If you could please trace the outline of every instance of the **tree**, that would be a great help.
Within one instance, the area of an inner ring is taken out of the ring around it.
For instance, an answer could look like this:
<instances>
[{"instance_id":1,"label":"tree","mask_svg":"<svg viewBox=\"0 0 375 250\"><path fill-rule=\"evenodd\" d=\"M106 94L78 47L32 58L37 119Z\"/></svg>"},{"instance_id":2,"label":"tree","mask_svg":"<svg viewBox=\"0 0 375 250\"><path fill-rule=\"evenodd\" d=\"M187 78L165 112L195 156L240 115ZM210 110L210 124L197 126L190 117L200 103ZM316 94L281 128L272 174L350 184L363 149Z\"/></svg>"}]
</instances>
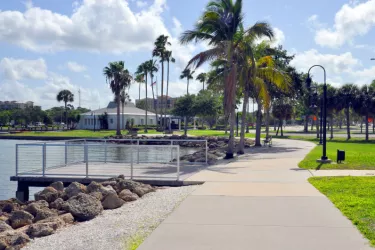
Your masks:
<instances>
[{"instance_id":1,"label":"tree","mask_svg":"<svg viewBox=\"0 0 375 250\"><path fill-rule=\"evenodd\" d=\"M187 80L187 95L189 95L189 80L193 79L193 75L195 72L196 71L191 71L191 70L187 68L183 70L181 76L180 74L180 79L182 79L186 78Z\"/></svg>"},{"instance_id":2,"label":"tree","mask_svg":"<svg viewBox=\"0 0 375 250\"><path fill-rule=\"evenodd\" d=\"M195 99L194 108L196 111L196 115L200 116L203 120L209 124L211 130L216 121L221 111L221 106L220 100L217 95L215 95L212 91L204 90L206 91L201 90L198 94Z\"/></svg>"},{"instance_id":3,"label":"tree","mask_svg":"<svg viewBox=\"0 0 375 250\"><path fill-rule=\"evenodd\" d=\"M367 142L369 139L369 117L370 113L374 110L375 104L375 88L374 90L371 86L365 85L357 92L357 94L353 103L353 108L357 113L365 118L366 137L365 137Z\"/></svg>"},{"instance_id":4,"label":"tree","mask_svg":"<svg viewBox=\"0 0 375 250\"><path fill-rule=\"evenodd\" d=\"M1 111L0 114L0 125L2 126L7 125L10 121L10 119L11 115L9 111L3 110L5 111Z\"/></svg>"},{"instance_id":5,"label":"tree","mask_svg":"<svg viewBox=\"0 0 375 250\"><path fill-rule=\"evenodd\" d=\"M353 84L344 84L339 90L338 88L337 105L337 110L345 110L346 119L347 131L347 140L351 139L350 130L350 108L354 102L356 97L358 94L358 88Z\"/></svg>"},{"instance_id":6,"label":"tree","mask_svg":"<svg viewBox=\"0 0 375 250\"><path fill-rule=\"evenodd\" d=\"M178 99L172 112L173 115L181 117L185 117L184 128L184 134L186 137L187 133L187 125L189 118L194 117L196 114L196 110L194 105L195 101L195 95L185 95L185 96L178 98Z\"/></svg>"},{"instance_id":7,"label":"tree","mask_svg":"<svg viewBox=\"0 0 375 250\"><path fill-rule=\"evenodd\" d=\"M137 101L136 106L137 108L145 110L146 108L146 104L147 105L147 110L148 109L152 108L148 105L147 104L148 103L144 100L142 100L138 102Z\"/></svg>"},{"instance_id":8,"label":"tree","mask_svg":"<svg viewBox=\"0 0 375 250\"><path fill-rule=\"evenodd\" d=\"M59 102L63 101L65 106L65 113L64 113L66 125L68 126L67 108L67 103L70 102L74 102L74 94L72 93L68 90L63 90L58 93L56 98L58 102Z\"/></svg>"},{"instance_id":9,"label":"tree","mask_svg":"<svg viewBox=\"0 0 375 250\"><path fill-rule=\"evenodd\" d=\"M129 87L131 83L132 79L132 78L128 70L126 69L123 61L120 61L116 62L110 62L108 66L103 69L103 73L106 78L107 83L109 83L109 85L117 101L117 118L116 135L121 135L120 120L120 115L121 91L125 88Z\"/></svg>"},{"instance_id":10,"label":"tree","mask_svg":"<svg viewBox=\"0 0 375 250\"><path fill-rule=\"evenodd\" d=\"M141 85L143 82L144 84L144 78L143 74L138 74L137 76L136 74L135 80L138 84L139 82L139 97L138 101L140 101Z\"/></svg>"},{"instance_id":11,"label":"tree","mask_svg":"<svg viewBox=\"0 0 375 250\"><path fill-rule=\"evenodd\" d=\"M207 74L205 73L201 73L197 76L196 80L197 80L203 84L202 90L205 90L205 83L207 79Z\"/></svg>"},{"instance_id":12,"label":"tree","mask_svg":"<svg viewBox=\"0 0 375 250\"><path fill-rule=\"evenodd\" d=\"M211 48L196 55L188 62L188 67L196 66L196 68L204 64L205 62L217 59L225 59L226 63L224 70L224 77L225 81L224 88L224 107L225 113L230 119L230 135L226 155L226 159L234 157L234 134L236 99L237 72L238 66L235 57L235 52L243 36L238 36L239 31L246 34L252 31L258 38L264 35L273 36L273 32L267 23L258 23L249 29L242 31L243 25L242 0L212 0L207 5L200 19L196 24L194 30L185 31L179 40L183 45L193 41L207 41Z\"/></svg>"},{"instance_id":13,"label":"tree","mask_svg":"<svg viewBox=\"0 0 375 250\"><path fill-rule=\"evenodd\" d=\"M154 81L153 83L154 72L157 72L158 70L157 66L156 65L156 61L152 60L150 60L146 62L146 66L149 72L151 83L153 99L155 108L156 122L157 128L158 126L158 118L157 99L158 101L157 92L156 94L156 98L155 100L154 89ZM156 99L156 104L155 102Z\"/></svg>"},{"instance_id":14,"label":"tree","mask_svg":"<svg viewBox=\"0 0 375 250\"><path fill-rule=\"evenodd\" d=\"M167 110L168 101L169 89L169 81L170 67L170 63L175 63L175 59L172 56L172 51L166 51L165 60L166 58L167 64L167 80L166 97L166 103L164 117L166 120ZM169 128L171 127L169 126L168 126Z\"/></svg>"},{"instance_id":15,"label":"tree","mask_svg":"<svg viewBox=\"0 0 375 250\"><path fill-rule=\"evenodd\" d=\"M290 120L293 115L293 106L288 99L279 99L277 100L276 100L273 106L272 111L273 116L279 120L279 129L281 126L281 136L283 136L283 120ZM278 134L278 128L276 136Z\"/></svg>"}]
</instances>

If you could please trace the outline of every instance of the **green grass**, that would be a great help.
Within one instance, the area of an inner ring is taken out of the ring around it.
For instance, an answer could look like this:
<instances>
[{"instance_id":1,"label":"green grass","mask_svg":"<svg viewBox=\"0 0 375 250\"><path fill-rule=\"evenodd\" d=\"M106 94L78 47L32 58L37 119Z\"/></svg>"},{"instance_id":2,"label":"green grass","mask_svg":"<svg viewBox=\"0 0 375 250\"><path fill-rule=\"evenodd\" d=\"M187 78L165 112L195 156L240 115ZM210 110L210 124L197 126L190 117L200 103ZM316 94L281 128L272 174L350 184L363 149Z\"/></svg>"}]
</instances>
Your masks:
<instances>
[{"instance_id":1,"label":"green grass","mask_svg":"<svg viewBox=\"0 0 375 250\"><path fill-rule=\"evenodd\" d=\"M109 130L95 131L95 132L91 130L70 130L68 131L50 131L45 132L45 131L41 132L37 131L25 132L14 134L9 134L9 136L41 136L60 137L72 137L93 138L102 138L108 136L114 135L117 133L113 130ZM148 129L148 134L160 134L162 133L155 130ZM143 134L145 130L140 130L138 134ZM127 134L127 131L122 131L122 134L125 135Z\"/></svg>"},{"instance_id":2,"label":"green grass","mask_svg":"<svg viewBox=\"0 0 375 250\"><path fill-rule=\"evenodd\" d=\"M128 242L127 241L126 248L124 249L129 250L136 250L143 242L146 237L146 236L140 234L136 234L133 238L132 236Z\"/></svg>"},{"instance_id":3,"label":"green grass","mask_svg":"<svg viewBox=\"0 0 375 250\"><path fill-rule=\"evenodd\" d=\"M225 131L215 130L188 130L188 135L197 136L229 136L229 130L227 135L226 133L225 135ZM253 133L247 133L246 136L248 138L255 138L255 134ZM265 136L265 134L262 134L261 137L264 138ZM235 133L236 135L236 130Z\"/></svg>"},{"instance_id":4,"label":"green grass","mask_svg":"<svg viewBox=\"0 0 375 250\"><path fill-rule=\"evenodd\" d=\"M327 143L327 154L330 159L336 161L337 149L344 150L346 151L346 158L345 162L339 164L335 163L329 164L321 164L316 162L322 155L322 146L317 146L306 156L304 160L299 163L299 168L310 169L357 169L361 170L368 169L375 169L375 143L371 142L366 142L358 140L351 141L333 141Z\"/></svg>"},{"instance_id":5,"label":"green grass","mask_svg":"<svg viewBox=\"0 0 375 250\"><path fill-rule=\"evenodd\" d=\"M375 246L375 177L315 177L309 179L309 182L330 199L333 203L345 216L349 218L352 222L366 238L370 241L371 245Z\"/></svg>"}]
</instances>

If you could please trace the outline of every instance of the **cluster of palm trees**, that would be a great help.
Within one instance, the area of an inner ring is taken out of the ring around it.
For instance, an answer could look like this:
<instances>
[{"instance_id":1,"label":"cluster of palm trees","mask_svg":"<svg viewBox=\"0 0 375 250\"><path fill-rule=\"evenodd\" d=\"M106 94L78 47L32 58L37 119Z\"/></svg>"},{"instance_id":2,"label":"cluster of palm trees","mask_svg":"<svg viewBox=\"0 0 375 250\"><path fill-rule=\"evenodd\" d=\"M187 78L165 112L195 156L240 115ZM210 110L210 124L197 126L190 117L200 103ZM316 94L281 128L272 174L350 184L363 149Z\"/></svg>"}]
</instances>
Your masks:
<instances>
[{"instance_id":1,"label":"cluster of palm trees","mask_svg":"<svg viewBox=\"0 0 375 250\"><path fill-rule=\"evenodd\" d=\"M185 71L181 77L192 79L191 72L205 63L210 61L212 70L205 75L199 77L200 81L215 85L215 89L222 91L224 95L224 107L225 115L229 118L230 132L226 158L232 158L235 150L234 135L234 131L236 112L236 103L238 95L243 96L243 109L242 124L245 124L247 103L250 97L256 100L258 107L258 113L256 145L260 145L261 114L261 110L269 110L271 101L269 89L271 85L283 91L288 91L292 81L288 73L279 69L275 63L272 57L264 53L260 53L258 48L260 40L265 38L274 39L274 34L273 30L267 22L258 22L252 26L245 28L243 21L243 0L212 0L207 5L203 13L197 22L194 29L186 31L181 35L180 40L181 44L187 44L193 42L207 42L211 48L194 56L189 62ZM238 148L238 153L244 153L244 141L245 135L244 126L242 126L241 133L240 144Z\"/></svg>"},{"instance_id":2,"label":"cluster of palm trees","mask_svg":"<svg viewBox=\"0 0 375 250\"><path fill-rule=\"evenodd\" d=\"M148 96L148 84L150 83L152 90L153 99L155 108L154 110L156 114L156 121L158 126L159 117L158 112L159 111L162 118L164 115L164 119L161 119L161 129L164 129L166 126L167 103L169 91L169 86L170 64L176 62L172 55L172 51L167 49L172 44L168 41L169 37L165 35L160 35L156 40L154 44L154 48L152 52L152 59L146 61L140 64L137 69L136 73L136 80L139 84L139 94L141 91L141 83L146 85L145 91L146 97L146 103L145 107L146 117L145 132L147 132L148 109L149 109L147 100ZM154 80L155 73L159 71L157 60L153 58L158 58L161 65L161 94L160 105L158 105L159 100L157 91L153 91L156 84ZM166 86L164 84L165 70L165 66L167 66L166 75L167 77ZM166 94L164 97L165 92L164 87L166 87ZM139 95L139 101L140 99L140 93ZM158 110L158 106L161 108Z\"/></svg>"}]
</instances>

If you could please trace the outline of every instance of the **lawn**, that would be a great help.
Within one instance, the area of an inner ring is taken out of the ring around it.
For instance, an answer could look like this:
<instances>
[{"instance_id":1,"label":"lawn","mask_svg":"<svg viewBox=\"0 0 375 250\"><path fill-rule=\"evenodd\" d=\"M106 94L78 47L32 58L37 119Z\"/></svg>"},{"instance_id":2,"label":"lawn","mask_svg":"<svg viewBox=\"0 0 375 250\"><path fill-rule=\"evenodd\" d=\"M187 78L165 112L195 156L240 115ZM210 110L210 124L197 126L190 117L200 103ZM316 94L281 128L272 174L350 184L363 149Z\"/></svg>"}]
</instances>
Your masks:
<instances>
[{"instance_id":1,"label":"lawn","mask_svg":"<svg viewBox=\"0 0 375 250\"><path fill-rule=\"evenodd\" d=\"M375 243L375 177L314 177L309 179L309 182L317 188L322 193L328 197L333 203L345 216L349 218L352 222L366 238L370 240L370 242L374 247Z\"/></svg>"},{"instance_id":2,"label":"lawn","mask_svg":"<svg viewBox=\"0 0 375 250\"><path fill-rule=\"evenodd\" d=\"M41 132L37 131L17 133L18 134L9 134L9 136L40 136L61 137L73 137L92 138L102 138L108 136L114 135L117 133L113 130L109 130L95 131L95 132L91 130L70 130L68 131L59 131ZM148 129L148 134L160 134L162 133L155 130ZM139 134L144 134L143 130L139 130ZM126 135L127 131L126 131L122 131L122 134Z\"/></svg>"},{"instance_id":3,"label":"lawn","mask_svg":"<svg viewBox=\"0 0 375 250\"><path fill-rule=\"evenodd\" d=\"M317 146L306 156L304 160L299 163L299 168L310 169L357 169L361 170L366 169L375 169L375 143L356 140L346 142L338 140L337 141L327 142L327 154L330 160L336 161L336 157L338 149L346 151L346 158L345 162L339 164L335 163L329 164L321 164L316 162L322 155L322 146Z\"/></svg>"}]
</instances>

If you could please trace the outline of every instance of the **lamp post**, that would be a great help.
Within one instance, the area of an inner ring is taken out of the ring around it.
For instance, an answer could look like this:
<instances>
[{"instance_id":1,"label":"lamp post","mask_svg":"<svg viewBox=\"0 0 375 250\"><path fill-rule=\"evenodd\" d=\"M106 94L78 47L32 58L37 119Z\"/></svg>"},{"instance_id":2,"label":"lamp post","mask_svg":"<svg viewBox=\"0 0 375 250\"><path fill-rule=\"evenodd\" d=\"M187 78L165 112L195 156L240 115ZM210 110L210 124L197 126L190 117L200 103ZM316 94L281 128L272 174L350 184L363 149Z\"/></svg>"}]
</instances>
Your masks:
<instances>
[{"instance_id":1,"label":"lamp post","mask_svg":"<svg viewBox=\"0 0 375 250\"><path fill-rule=\"evenodd\" d=\"M313 65L308 71L308 76L306 80L307 88L311 89L311 83L312 81L310 77L310 73L311 69L315 67L319 67L323 69L324 73L324 77L323 94L323 106L322 112L323 124L323 150L321 159L316 160L319 162L326 163L330 162L330 161L327 156L326 148L327 144L326 139L326 135L327 115L327 94L326 75L326 71L324 67L320 65Z\"/></svg>"}]
</instances>

